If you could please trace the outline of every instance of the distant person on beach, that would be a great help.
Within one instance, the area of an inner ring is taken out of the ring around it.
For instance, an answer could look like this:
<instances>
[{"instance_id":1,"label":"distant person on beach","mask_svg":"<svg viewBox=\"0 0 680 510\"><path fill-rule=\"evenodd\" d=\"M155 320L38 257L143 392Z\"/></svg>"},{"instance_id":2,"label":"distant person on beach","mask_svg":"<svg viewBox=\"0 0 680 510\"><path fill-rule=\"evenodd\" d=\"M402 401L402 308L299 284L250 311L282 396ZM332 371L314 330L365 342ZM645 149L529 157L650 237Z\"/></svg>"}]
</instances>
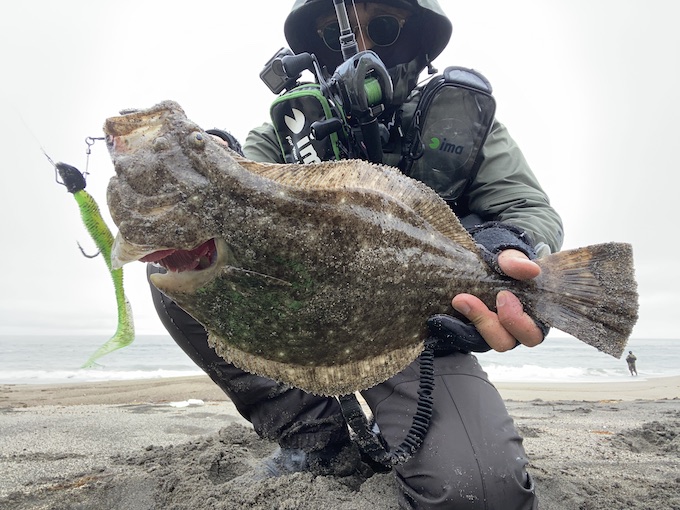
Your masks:
<instances>
[{"instance_id":1,"label":"distant person on beach","mask_svg":"<svg viewBox=\"0 0 680 510\"><path fill-rule=\"evenodd\" d=\"M521 344L532 347L542 343L548 329L524 313L518 299L509 292L500 292L496 311L488 309L477 297L465 293L451 298L460 318L445 315L431 333L438 341L434 356L433 414L421 446L407 461L392 468L400 508L426 510L460 508L472 510L530 510L538 508L533 481L526 469L528 460L519 435L501 397L471 351L507 351ZM481 158L469 169L455 165L450 158L440 165L426 164L419 152L407 173L438 191L464 223L495 269L509 278L528 280L540 274L540 267L531 260L561 249L563 224L507 129L490 115L488 137L479 141ZM152 286L153 301L164 325L180 347L221 387L261 437L278 442L280 447L259 469L259 476L275 477L305 470L316 475L348 476L356 473L365 474L371 460L361 455L352 439L338 399L315 395L241 370L219 357L209 345L205 328ZM350 21L362 51L372 49L386 66L394 86L393 98L378 119L384 135L382 163L399 168L404 157L413 155L403 134L409 131L422 90L418 85L421 72L428 68L448 43L452 30L451 23L435 0L347 0ZM294 53L311 52L331 71L342 63L339 25L332 0L296 0L283 29ZM419 396L420 372L417 360L401 372L362 393L375 418L375 428L390 446L401 443L411 423ZM285 163L273 125L267 124L251 130L242 149L246 157L257 162ZM434 118L456 120L451 111L463 110L462 99L448 96L446 100L433 101L431 111L441 109ZM236 142L225 135L222 139L236 148ZM150 265L149 273L164 271Z\"/></svg>"},{"instance_id":2,"label":"distant person on beach","mask_svg":"<svg viewBox=\"0 0 680 510\"><path fill-rule=\"evenodd\" d=\"M638 374L636 368L636 363L637 357L632 353L634 352L630 351L626 359L631 376L637 376Z\"/></svg>"}]
</instances>

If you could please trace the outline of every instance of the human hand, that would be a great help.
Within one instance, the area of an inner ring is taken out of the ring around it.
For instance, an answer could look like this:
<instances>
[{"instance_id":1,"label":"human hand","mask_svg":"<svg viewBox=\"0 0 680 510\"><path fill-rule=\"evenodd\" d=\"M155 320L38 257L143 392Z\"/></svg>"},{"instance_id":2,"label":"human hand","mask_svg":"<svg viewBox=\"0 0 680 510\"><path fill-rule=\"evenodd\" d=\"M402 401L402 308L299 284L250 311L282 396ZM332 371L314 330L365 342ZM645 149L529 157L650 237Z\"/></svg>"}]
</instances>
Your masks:
<instances>
[{"instance_id":1,"label":"human hand","mask_svg":"<svg viewBox=\"0 0 680 510\"><path fill-rule=\"evenodd\" d=\"M209 134L210 137L216 142L220 145L221 145L227 148L230 148L228 141L225 140L216 135L213 134Z\"/></svg>"},{"instance_id":2,"label":"human hand","mask_svg":"<svg viewBox=\"0 0 680 510\"><path fill-rule=\"evenodd\" d=\"M529 315L525 313L519 299L509 291L500 291L496 298L496 312L491 311L479 298L470 294L459 294L453 298L452 305L456 310L470 320L490 347L497 351L502 352L512 349L519 343L531 347L538 345L543 341L544 333ZM507 276L519 280L528 280L534 278L541 273L540 267L519 250L508 249L502 251L498 254L497 261L500 268Z\"/></svg>"}]
</instances>

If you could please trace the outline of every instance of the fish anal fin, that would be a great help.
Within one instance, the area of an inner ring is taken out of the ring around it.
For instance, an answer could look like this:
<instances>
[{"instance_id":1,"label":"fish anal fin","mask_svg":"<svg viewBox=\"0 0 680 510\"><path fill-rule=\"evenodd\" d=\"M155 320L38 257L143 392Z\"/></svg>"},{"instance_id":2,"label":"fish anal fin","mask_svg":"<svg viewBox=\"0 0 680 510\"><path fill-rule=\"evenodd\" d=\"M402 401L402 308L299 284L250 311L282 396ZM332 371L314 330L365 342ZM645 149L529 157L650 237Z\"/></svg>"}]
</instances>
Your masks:
<instances>
[{"instance_id":1,"label":"fish anal fin","mask_svg":"<svg viewBox=\"0 0 680 510\"><path fill-rule=\"evenodd\" d=\"M221 357L245 371L289 384L313 394L327 396L345 395L369 388L386 380L402 370L419 356L423 348L422 342L397 349L369 359L350 362L345 364L329 366L318 365L314 366L298 366L279 362L256 356L234 347L216 336L209 334L209 343Z\"/></svg>"}]
</instances>

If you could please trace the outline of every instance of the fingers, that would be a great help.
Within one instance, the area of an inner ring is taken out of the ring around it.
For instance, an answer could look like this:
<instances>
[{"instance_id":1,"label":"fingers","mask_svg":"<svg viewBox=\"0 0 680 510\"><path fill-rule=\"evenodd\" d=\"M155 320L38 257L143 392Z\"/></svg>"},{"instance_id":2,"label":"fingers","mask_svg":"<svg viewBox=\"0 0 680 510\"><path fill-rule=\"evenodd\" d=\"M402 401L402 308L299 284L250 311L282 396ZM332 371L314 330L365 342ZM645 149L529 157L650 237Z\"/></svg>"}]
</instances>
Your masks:
<instances>
[{"instance_id":1,"label":"fingers","mask_svg":"<svg viewBox=\"0 0 680 510\"><path fill-rule=\"evenodd\" d=\"M514 348L518 342L530 347L537 345L543 341L543 334L531 317L524 313L522 306L517 297L508 291L501 291L497 297L497 313L493 312L478 298L469 294L460 294L453 298L452 304L455 309L473 323L479 332L492 349L503 352Z\"/></svg>"},{"instance_id":2,"label":"fingers","mask_svg":"<svg viewBox=\"0 0 680 510\"><path fill-rule=\"evenodd\" d=\"M516 346L516 340L500 323L498 315L490 310L481 300L474 296L469 294L460 294L455 296L452 302L453 307L471 321L481 335L491 348L497 351L502 352L509 350Z\"/></svg>"},{"instance_id":3,"label":"fingers","mask_svg":"<svg viewBox=\"0 0 680 510\"><path fill-rule=\"evenodd\" d=\"M543 333L530 316L525 313L521 304L517 297L509 291L500 291L496 299L496 312L491 311L481 300L471 294L460 294L454 297L452 304L454 308L472 322L487 343L495 350L501 352L512 349L519 343L531 347L538 345L543 341ZM507 249L499 253L497 261L500 268L508 276L517 280L527 280L537 277L541 272L540 267L522 252L514 249Z\"/></svg>"},{"instance_id":4,"label":"fingers","mask_svg":"<svg viewBox=\"0 0 680 510\"><path fill-rule=\"evenodd\" d=\"M526 280L534 278L540 274L541 270L539 266L528 258L523 252L512 249L507 249L499 253L497 261L499 266L505 274L517 280Z\"/></svg>"},{"instance_id":5,"label":"fingers","mask_svg":"<svg viewBox=\"0 0 680 510\"><path fill-rule=\"evenodd\" d=\"M212 134L209 134L213 139L215 141L219 144L223 146L228 148L230 147L228 142L220 137L216 135Z\"/></svg>"},{"instance_id":6,"label":"fingers","mask_svg":"<svg viewBox=\"0 0 680 510\"><path fill-rule=\"evenodd\" d=\"M497 296L496 302L498 318L499 322L504 329L522 344L529 347L533 347L539 344L543 341L543 333L530 316L525 313L519 300L515 295L508 291L501 291Z\"/></svg>"}]
</instances>

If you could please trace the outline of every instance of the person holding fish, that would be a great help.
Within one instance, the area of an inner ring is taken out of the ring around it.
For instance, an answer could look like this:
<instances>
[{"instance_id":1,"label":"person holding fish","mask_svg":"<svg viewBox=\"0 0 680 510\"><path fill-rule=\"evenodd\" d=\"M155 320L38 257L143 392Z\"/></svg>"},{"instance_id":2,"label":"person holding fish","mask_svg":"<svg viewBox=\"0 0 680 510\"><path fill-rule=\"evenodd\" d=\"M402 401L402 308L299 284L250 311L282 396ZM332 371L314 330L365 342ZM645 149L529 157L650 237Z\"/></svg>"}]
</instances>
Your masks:
<instances>
[{"instance_id":1,"label":"person holding fish","mask_svg":"<svg viewBox=\"0 0 680 510\"><path fill-rule=\"evenodd\" d=\"M430 317L428 322L433 338L439 338L434 359L433 414L421 447L407 461L392 467L399 490L399 506L408 509L492 509L513 510L537 508L534 484L526 469L528 461L520 438L498 392L489 381L471 351L507 351L519 345L534 347L542 342L548 329L526 314L515 295L506 289L497 294L495 311L471 293L450 296L457 315ZM337 398L315 395L241 370L215 354L208 344L205 328L152 286L153 299L162 321L177 343L225 392L261 437L279 442L280 448L258 471L258 476L277 476L305 470L316 474L346 476L381 468L362 458L352 440ZM480 148L477 167L457 169L453 162L448 169L445 161L436 169L411 160L408 173L436 190L459 216L496 271L518 280L532 280L542 271L531 259L560 250L563 236L561 221L506 128L492 117L489 132ZM452 30L450 21L435 0L347 1L347 12L360 51L372 50L387 67L393 86L393 96L378 119L384 136L382 163L404 169L405 148L412 115L424 90L417 86L419 77L449 42ZM342 63L338 23L332 0L296 0L283 28L293 53L312 52L322 65L332 70ZM417 360L389 379L362 392L382 437L390 445L399 443L409 425L418 396L420 378ZM244 156L256 162L286 163L272 125L266 124L251 131L243 147ZM441 137L431 142L431 147L445 147L455 156L456 147ZM238 143L225 132L214 132L233 148ZM162 271L150 265L150 273Z\"/></svg>"}]
</instances>

